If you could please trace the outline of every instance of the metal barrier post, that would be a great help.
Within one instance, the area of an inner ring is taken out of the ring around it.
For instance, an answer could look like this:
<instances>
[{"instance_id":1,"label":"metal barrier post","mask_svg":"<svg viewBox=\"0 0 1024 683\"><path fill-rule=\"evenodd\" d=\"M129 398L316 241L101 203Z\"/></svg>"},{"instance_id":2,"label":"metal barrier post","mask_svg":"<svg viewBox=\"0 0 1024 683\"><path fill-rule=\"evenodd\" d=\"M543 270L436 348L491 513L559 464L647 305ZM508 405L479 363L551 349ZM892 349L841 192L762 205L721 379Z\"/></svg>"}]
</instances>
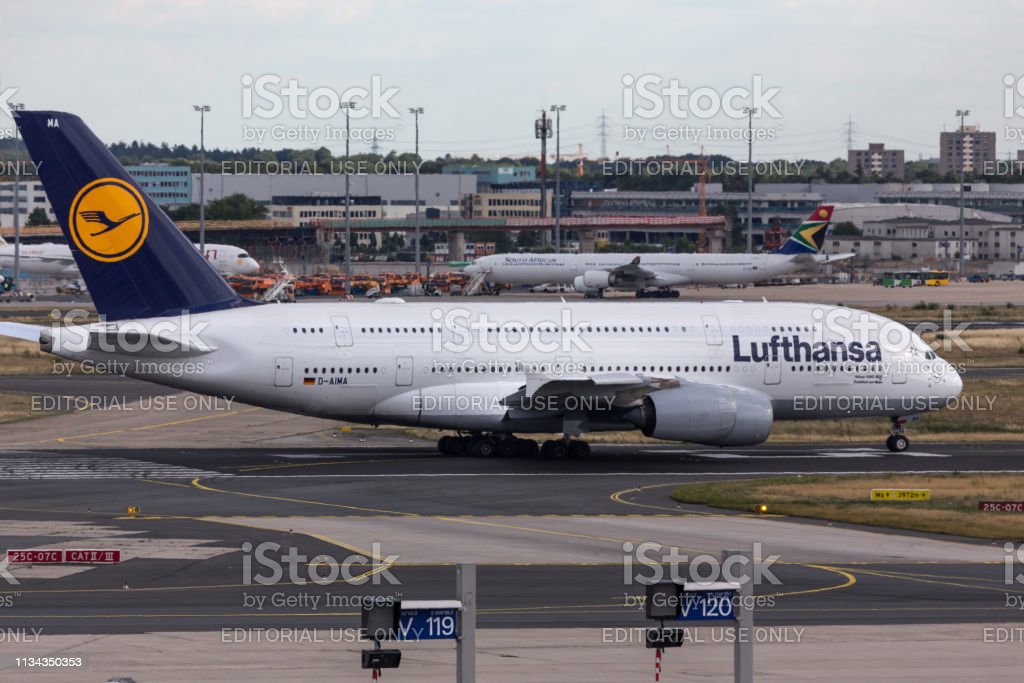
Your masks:
<instances>
[{"instance_id":1,"label":"metal barrier post","mask_svg":"<svg viewBox=\"0 0 1024 683\"><path fill-rule=\"evenodd\" d=\"M460 635L457 641L457 683L475 683L476 619L477 568L475 564L458 564L456 568L456 584L457 599L462 602Z\"/></svg>"}]
</instances>

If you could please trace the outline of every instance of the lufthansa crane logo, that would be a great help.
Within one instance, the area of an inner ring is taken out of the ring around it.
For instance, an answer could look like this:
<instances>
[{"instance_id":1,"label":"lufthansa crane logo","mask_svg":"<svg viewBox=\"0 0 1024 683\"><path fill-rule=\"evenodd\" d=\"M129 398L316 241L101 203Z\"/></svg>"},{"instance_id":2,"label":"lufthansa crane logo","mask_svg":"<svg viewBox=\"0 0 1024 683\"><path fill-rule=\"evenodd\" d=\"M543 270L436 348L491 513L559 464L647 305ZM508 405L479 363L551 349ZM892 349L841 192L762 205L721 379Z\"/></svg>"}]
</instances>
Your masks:
<instances>
[{"instance_id":1,"label":"lufthansa crane logo","mask_svg":"<svg viewBox=\"0 0 1024 683\"><path fill-rule=\"evenodd\" d=\"M79 191L72 204L69 219L70 232L75 245L92 259L107 262L116 262L129 257L141 247L148 233L149 219L147 207L139 191L126 182L115 178L101 178L90 183Z\"/></svg>"}]
</instances>

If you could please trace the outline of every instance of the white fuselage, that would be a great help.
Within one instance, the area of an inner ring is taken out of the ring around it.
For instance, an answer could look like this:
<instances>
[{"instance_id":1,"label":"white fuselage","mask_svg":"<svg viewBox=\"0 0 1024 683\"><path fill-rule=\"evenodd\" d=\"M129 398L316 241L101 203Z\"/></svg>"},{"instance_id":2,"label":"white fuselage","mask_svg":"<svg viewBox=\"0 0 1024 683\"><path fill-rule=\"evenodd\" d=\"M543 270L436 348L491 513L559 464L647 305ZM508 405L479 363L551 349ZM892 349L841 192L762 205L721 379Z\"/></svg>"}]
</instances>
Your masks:
<instances>
[{"instance_id":1,"label":"white fuselage","mask_svg":"<svg viewBox=\"0 0 1024 683\"><path fill-rule=\"evenodd\" d=\"M844 308L792 303L469 303L447 304L394 302L371 304L339 303L258 306L192 315L187 323L212 350L196 355L141 356L152 365L139 365L139 354L53 351L59 355L107 364L108 369L198 393L233 396L241 402L296 413L359 422L502 432L561 432L562 419L539 411L518 423L501 403L533 377L566 372L574 377L641 376L752 389L770 397L776 419L907 415L937 408L960 392L961 382L955 370L903 327L880 316ZM589 417L590 431L631 428L615 410ZM905 348L890 349L878 341L896 326L908 334ZM137 321L149 328L173 318ZM61 339L75 335L81 328L63 329Z\"/></svg>"},{"instance_id":2,"label":"white fuselage","mask_svg":"<svg viewBox=\"0 0 1024 683\"><path fill-rule=\"evenodd\" d=\"M645 271L658 274L658 278L638 284L637 288L648 286L667 286L689 284L742 284L766 280L796 271L800 266L800 260L792 255L769 254L608 254L497 254L478 259L465 270L472 274L483 272L487 281L495 284L532 285L545 283L560 284L573 284L576 278L590 271L609 271L626 266L639 256L639 266Z\"/></svg>"},{"instance_id":3,"label":"white fuselage","mask_svg":"<svg viewBox=\"0 0 1024 683\"><path fill-rule=\"evenodd\" d=\"M65 244L46 243L42 244L21 244L19 262L21 272L57 278L79 278L80 274L69 247ZM253 259L241 248L229 245L206 244L205 258L223 275L247 274L259 271L259 263ZM10 243L0 245L0 269L11 271L15 268L15 246Z\"/></svg>"}]
</instances>

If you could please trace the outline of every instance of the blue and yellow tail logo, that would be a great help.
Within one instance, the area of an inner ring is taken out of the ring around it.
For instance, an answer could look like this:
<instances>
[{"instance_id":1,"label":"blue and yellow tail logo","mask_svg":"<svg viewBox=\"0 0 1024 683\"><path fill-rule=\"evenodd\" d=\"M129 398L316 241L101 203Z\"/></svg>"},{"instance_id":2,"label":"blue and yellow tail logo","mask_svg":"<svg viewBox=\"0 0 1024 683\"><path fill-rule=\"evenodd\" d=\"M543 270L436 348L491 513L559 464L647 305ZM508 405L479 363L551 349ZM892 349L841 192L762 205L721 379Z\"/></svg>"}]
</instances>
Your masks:
<instances>
[{"instance_id":1,"label":"blue and yellow tail logo","mask_svg":"<svg viewBox=\"0 0 1024 683\"><path fill-rule=\"evenodd\" d=\"M149 229L149 216L145 201L139 191L126 182L115 178L101 178L90 183L80 190L72 203L68 223L73 241L82 252L94 260L106 262L118 262L133 255L144 243Z\"/></svg>"}]
</instances>

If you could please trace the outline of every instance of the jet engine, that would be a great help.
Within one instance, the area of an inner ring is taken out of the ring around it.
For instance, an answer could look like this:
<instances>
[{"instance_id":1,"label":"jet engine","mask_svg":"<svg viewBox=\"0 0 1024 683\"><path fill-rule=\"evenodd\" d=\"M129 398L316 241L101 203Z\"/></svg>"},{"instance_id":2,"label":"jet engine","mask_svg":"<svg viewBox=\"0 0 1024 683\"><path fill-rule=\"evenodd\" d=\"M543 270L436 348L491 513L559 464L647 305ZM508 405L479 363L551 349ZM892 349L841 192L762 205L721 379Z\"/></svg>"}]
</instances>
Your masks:
<instances>
[{"instance_id":1,"label":"jet engine","mask_svg":"<svg viewBox=\"0 0 1024 683\"><path fill-rule=\"evenodd\" d=\"M621 279L609 271L597 270L585 271L583 275L575 278L576 290L597 289L603 289L616 286Z\"/></svg>"},{"instance_id":2,"label":"jet engine","mask_svg":"<svg viewBox=\"0 0 1024 683\"><path fill-rule=\"evenodd\" d=\"M685 441L714 446L746 446L760 444L768 437L773 423L773 410L771 399L761 392L742 388L701 384L686 384L680 387L655 392L646 396L633 419L646 436L667 440Z\"/></svg>"}]
</instances>

